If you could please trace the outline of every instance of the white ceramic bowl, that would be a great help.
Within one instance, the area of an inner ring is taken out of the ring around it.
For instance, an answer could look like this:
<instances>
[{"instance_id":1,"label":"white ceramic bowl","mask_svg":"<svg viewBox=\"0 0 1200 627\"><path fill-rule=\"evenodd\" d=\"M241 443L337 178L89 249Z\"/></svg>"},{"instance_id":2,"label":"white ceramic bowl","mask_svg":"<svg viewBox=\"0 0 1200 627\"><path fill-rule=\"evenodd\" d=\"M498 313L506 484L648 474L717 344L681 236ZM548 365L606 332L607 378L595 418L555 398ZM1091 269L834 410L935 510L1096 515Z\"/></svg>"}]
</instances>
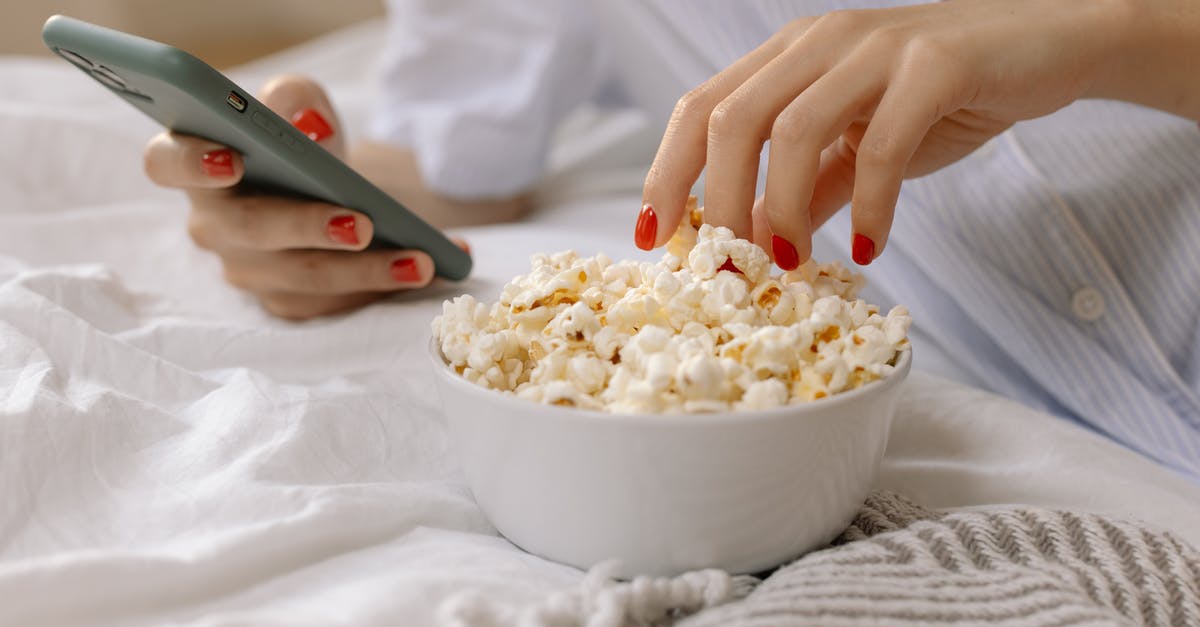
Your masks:
<instances>
[{"instance_id":1,"label":"white ceramic bowl","mask_svg":"<svg viewBox=\"0 0 1200 627\"><path fill-rule=\"evenodd\" d=\"M530 553L584 569L614 557L622 562L621 576L673 574L709 566L737 573L761 572L828 542L846 527L871 489L887 440L901 385L911 366L911 351L904 351L892 375L857 389L805 404L763 411L689 415L619 415L534 403L475 385L454 372L431 341L438 388L466 478L481 508L504 536Z\"/></svg>"}]
</instances>

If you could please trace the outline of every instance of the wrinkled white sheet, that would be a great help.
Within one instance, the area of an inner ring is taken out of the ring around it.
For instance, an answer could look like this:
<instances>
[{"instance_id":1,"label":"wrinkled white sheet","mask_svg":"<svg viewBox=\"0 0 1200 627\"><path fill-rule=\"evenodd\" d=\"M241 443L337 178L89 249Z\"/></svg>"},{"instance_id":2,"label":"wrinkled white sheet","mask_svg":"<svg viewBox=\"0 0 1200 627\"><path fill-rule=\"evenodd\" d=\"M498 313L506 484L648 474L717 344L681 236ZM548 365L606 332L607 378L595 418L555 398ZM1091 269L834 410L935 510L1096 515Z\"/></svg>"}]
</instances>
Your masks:
<instances>
[{"instance_id":1,"label":"wrinkled white sheet","mask_svg":"<svg viewBox=\"0 0 1200 627\"><path fill-rule=\"evenodd\" d=\"M496 536L465 488L444 429L425 351L430 321L444 298L467 290L489 299L537 251L567 247L619 257L637 255L628 238L649 138L635 138L636 116L586 120L562 136L544 208L525 225L465 229L478 258L475 278L415 297L400 297L342 317L297 324L269 319L248 298L223 284L216 259L192 247L184 232L186 209L181 195L151 188L140 172L140 150L154 127L60 61L0 60L0 475L0 625L185 625L433 624L440 600L466 590L518 603L579 581L580 572L527 555ZM953 507L1027 503L1137 516L1200 545L1200 490L1164 469L1086 431L987 394L915 372L908 387L879 483L933 507ZM371 93L363 63L380 40L373 24L283 55L238 73L243 84L254 85L275 69L303 70L329 83L353 130L359 128Z\"/></svg>"}]
</instances>

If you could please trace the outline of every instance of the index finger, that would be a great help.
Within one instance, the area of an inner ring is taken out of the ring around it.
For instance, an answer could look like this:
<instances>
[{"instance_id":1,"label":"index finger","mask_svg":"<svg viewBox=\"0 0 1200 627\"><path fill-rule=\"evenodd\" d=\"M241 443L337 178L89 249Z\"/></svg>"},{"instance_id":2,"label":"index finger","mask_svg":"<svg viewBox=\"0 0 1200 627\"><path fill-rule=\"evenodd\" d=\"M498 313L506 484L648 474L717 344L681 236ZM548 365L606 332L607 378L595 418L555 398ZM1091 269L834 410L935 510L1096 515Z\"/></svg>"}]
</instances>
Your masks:
<instances>
[{"instance_id":1,"label":"index finger","mask_svg":"<svg viewBox=\"0 0 1200 627\"><path fill-rule=\"evenodd\" d=\"M147 144L143 156L144 169L150 179L159 186L183 189L215 189L232 187L240 182L244 171L241 155L226 146L197 137L170 132L164 132L156 136Z\"/></svg>"}]
</instances>

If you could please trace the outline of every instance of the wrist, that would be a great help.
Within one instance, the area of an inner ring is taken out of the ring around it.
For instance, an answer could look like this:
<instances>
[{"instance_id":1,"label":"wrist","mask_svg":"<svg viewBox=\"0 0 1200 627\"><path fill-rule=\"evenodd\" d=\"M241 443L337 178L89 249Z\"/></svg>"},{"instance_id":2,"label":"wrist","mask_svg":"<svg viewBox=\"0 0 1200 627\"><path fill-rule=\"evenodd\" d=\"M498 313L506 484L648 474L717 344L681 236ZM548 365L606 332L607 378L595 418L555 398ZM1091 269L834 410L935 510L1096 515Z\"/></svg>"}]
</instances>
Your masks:
<instances>
[{"instance_id":1,"label":"wrist","mask_svg":"<svg viewBox=\"0 0 1200 627\"><path fill-rule=\"evenodd\" d=\"M514 196L472 200L465 200L448 197L431 188L421 176L416 155L411 149L375 142L361 142L350 146L347 162L370 181L436 227L447 228L514 221L526 214L532 208L532 196L527 193Z\"/></svg>"},{"instance_id":2,"label":"wrist","mask_svg":"<svg viewBox=\"0 0 1200 627\"><path fill-rule=\"evenodd\" d=\"M1099 50L1093 76L1083 97L1124 100L1135 73L1134 69L1141 66L1150 46L1152 28L1145 9L1146 0L1100 0L1093 5L1091 31Z\"/></svg>"},{"instance_id":3,"label":"wrist","mask_svg":"<svg viewBox=\"0 0 1200 627\"><path fill-rule=\"evenodd\" d=\"M1101 50L1093 78L1083 97L1113 99L1149 106L1195 119L1200 119L1200 54L1200 4L1192 0L1096 0L1100 28L1096 33Z\"/></svg>"}]
</instances>

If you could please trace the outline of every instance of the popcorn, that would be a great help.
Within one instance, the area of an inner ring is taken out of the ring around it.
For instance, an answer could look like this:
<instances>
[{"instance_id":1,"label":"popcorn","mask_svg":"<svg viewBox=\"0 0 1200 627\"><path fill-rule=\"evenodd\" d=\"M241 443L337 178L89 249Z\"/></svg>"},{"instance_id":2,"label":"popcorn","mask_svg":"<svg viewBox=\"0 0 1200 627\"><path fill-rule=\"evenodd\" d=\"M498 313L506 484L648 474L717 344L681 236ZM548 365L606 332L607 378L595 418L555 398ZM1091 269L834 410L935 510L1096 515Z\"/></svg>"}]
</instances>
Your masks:
<instances>
[{"instance_id":1,"label":"popcorn","mask_svg":"<svg viewBox=\"0 0 1200 627\"><path fill-rule=\"evenodd\" d=\"M735 238L730 230L705 224L693 201L660 263L614 262L603 255L582 258L572 251L532 255L530 272L505 285L496 303L487 306L467 294L443 303L443 313L433 321L433 332L447 362L468 381L536 402L620 413L683 413L760 410L817 400L864 385L891 373L899 353L908 349L909 311L900 305L885 314L857 297L864 278L837 264L818 264L811 260L792 271L771 277L769 256L753 243Z\"/></svg>"},{"instance_id":2,"label":"popcorn","mask_svg":"<svg viewBox=\"0 0 1200 627\"><path fill-rule=\"evenodd\" d=\"M698 231L696 244L687 255L687 263L697 277L704 279L713 278L727 261L731 261L753 285L766 278L770 265L769 259L764 251L752 242L736 239L729 229L703 224Z\"/></svg>"},{"instance_id":3,"label":"popcorn","mask_svg":"<svg viewBox=\"0 0 1200 627\"><path fill-rule=\"evenodd\" d=\"M736 403L737 410L755 410L776 408L787 404L789 393L787 386L782 382L776 379L769 379L754 382L747 388L741 400Z\"/></svg>"}]
</instances>

